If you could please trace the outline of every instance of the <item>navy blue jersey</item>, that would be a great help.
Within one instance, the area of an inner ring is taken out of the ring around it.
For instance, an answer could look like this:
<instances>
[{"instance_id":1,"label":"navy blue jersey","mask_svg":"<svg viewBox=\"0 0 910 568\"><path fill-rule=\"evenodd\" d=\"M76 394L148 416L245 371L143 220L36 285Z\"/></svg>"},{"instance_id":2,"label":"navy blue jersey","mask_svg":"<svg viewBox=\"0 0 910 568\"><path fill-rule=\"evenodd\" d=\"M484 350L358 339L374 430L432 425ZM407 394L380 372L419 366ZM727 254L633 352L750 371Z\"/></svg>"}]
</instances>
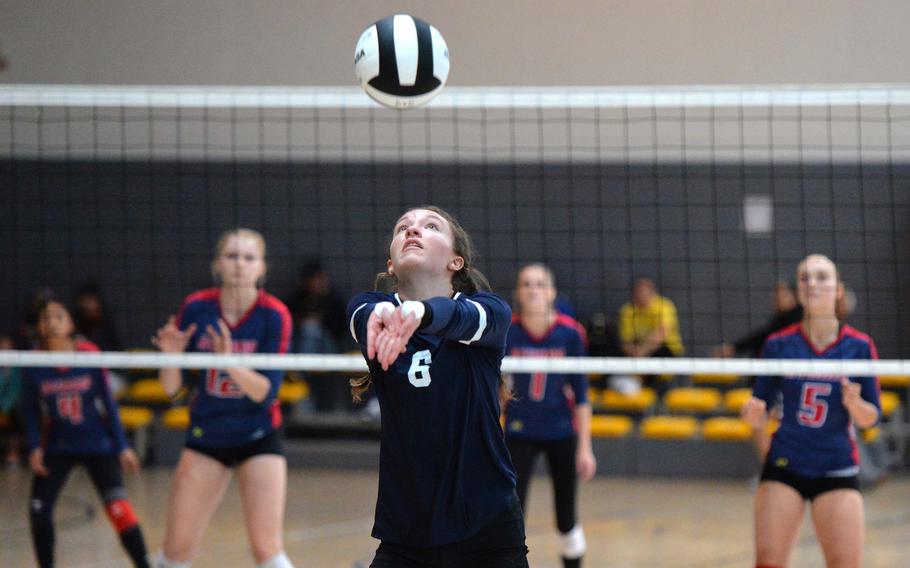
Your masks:
<instances>
[{"instance_id":1,"label":"navy blue jersey","mask_svg":"<svg viewBox=\"0 0 910 568\"><path fill-rule=\"evenodd\" d=\"M857 474L859 461L854 428L848 412L842 401L841 376L777 376L773 377L757 377L753 391L753 395L765 401L769 410L781 402L782 408L780 427L773 435L767 460L776 466L806 477L847 476ZM762 356L771 359L800 359L861 360L878 358L875 346L870 337L848 326L842 326L837 340L822 352L817 351L805 335L801 324L794 324L768 337ZM878 377L848 377L861 385L861 397L880 409Z\"/></svg>"},{"instance_id":2,"label":"navy blue jersey","mask_svg":"<svg viewBox=\"0 0 910 568\"><path fill-rule=\"evenodd\" d=\"M514 373L512 377L512 387L515 399L508 404L505 415L506 435L512 437L545 441L563 440L574 435L575 431L573 410L575 405L587 403L587 377L583 374L551 373ZM550 329L542 337L536 337L523 327L518 316L514 318L507 337L507 355L514 357L580 357L586 355L586 336L583 326L567 315L559 314Z\"/></svg>"},{"instance_id":3,"label":"navy blue jersey","mask_svg":"<svg viewBox=\"0 0 910 568\"><path fill-rule=\"evenodd\" d=\"M491 293L458 294L453 299L438 297L425 301L432 311L432 320L410 338L406 350L386 372L375 360L367 361L380 406L382 426L379 483L373 536L382 541L420 547L438 546L470 538L511 505L515 487L515 475L499 422L500 408L499 400L500 366L512 313L507 303ZM347 310L351 331L366 359L366 325L376 303L382 302L401 303L397 295L368 291L353 298Z\"/></svg>"},{"instance_id":4,"label":"navy blue jersey","mask_svg":"<svg viewBox=\"0 0 910 568\"><path fill-rule=\"evenodd\" d=\"M23 411L27 442L30 451L42 446L46 453L56 453L74 455L118 454L128 447L116 404L113 399L108 383L107 372L101 368L25 368ZM100 351L93 343L77 339L76 351ZM46 428L42 434L42 416L46 416Z\"/></svg>"},{"instance_id":5,"label":"navy blue jersey","mask_svg":"<svg viewBox=\"0 0 910 568\"><path fill-rule=\"evenodd\" d=\"M197 444L214 447L239 446L261 438L281 425L281 415L276 396L284 373L280 370L257 371L269 379L271 387L264 400L256 402L245 395L225 371L210 369L203 372L191 403L190 412L190 424L186 436ZM291 320L288 310L280 300L260 290L257 300L236 325L230 326L234 353L286 353L291 335ZM223 318L220 303L220 288L212 288L196 292L185 299L178 314L177 325L182 331L194 322L198 327L187 348L187 352L212 352L212 342L206 331L208 326L218 329L218 320Z\"/></svg>"}]
</instances>

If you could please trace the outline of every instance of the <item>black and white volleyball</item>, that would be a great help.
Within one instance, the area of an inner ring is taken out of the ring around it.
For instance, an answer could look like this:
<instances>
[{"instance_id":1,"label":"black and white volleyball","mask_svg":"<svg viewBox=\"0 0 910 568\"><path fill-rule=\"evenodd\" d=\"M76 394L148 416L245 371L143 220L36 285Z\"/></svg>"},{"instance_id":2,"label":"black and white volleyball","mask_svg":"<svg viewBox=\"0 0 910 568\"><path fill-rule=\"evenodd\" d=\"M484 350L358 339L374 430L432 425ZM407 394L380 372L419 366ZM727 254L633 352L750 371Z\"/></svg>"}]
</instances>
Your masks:
<instances>
[{"instance_id":1,"label":"black and white volleyball","mask_svg":"<svg viewBox=\"0 0 910 568\"><path fill-rule=\"evenodd\" d=\"M379 20L364 31L355 48L355 74L362 87L371 98L385 106L398 109L414 108L425 104L438 94L447 80L449 69L449 57L446 43L437 29L420 19L407 15L399 14Z\"/></svg>"}]
</instances>

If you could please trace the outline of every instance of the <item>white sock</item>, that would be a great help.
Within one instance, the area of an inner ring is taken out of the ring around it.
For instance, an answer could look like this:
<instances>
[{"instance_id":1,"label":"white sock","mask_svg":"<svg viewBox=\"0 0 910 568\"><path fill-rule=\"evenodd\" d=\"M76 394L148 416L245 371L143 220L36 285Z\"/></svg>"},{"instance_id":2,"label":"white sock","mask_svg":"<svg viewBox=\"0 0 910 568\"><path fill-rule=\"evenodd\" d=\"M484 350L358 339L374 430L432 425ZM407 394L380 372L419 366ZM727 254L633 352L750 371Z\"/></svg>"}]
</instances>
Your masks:
<instances>
[{"instance_id":1,"label":"white sock","mask_svg":"<svg viewBox=\"0 0 910 568\"><path fill-rule=\"evenodd\" d=\"M264 562L256 565L256 568L294 568L294 566L287 557L286 553L282 551Z\"/></svg>"},{"instance_id":2,"label":"white sock","mask_svg":"<svg viewBox=\"0 0 910 568\"><path fill-rule=\"evenodd\" d=\"M159 551L159 553L153 558L152 563L153 568L190 568L191 564L190 562L183 562L185 563L170 561L165 557L163 551Z\"/></svg>"}]
</instances>

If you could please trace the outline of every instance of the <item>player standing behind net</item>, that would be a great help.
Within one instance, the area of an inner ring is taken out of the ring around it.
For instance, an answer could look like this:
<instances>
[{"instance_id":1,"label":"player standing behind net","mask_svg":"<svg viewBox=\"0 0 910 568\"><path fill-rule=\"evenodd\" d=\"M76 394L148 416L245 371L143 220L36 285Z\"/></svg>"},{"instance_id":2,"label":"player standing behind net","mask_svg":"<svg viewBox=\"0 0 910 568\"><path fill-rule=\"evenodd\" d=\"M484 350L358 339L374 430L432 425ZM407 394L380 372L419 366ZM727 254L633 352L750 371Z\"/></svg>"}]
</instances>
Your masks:
<instances>
[{"instance_id":1,"label":"player standing behind net","mask_svg":"<svg viewBox=\"0 0 910 568\"><path fill-rule=\"evenodd\" d=\"M491 293L485 278L473 266L473 249L468 235L452 216L434 206L410 209L395 222L387 263L389 275L378 279L396 292L369 292L358 295L347 305L350 329L369 365L370 378L353 382L355 398L374 381L381 410L382 429L378 496L372 535L381 540L371 568L405 567L498 568L527 567L524 527L519 501L515 493L515 476L499 422L501 395L506 391L499 371L512 312L506 302Z\"/></svg>"},{"instance_id":2,"label":"player standing behind net","mask_svg":"<svg viewBox=\"0 0 910 568\"><path fill-rule=\"evenodd\" d=\"M33 544L39 567L54 567L55 531L53 525L53 511L61 490L72 468L77 465L84 466L125 549L136 567L148 567L145 543L138 520L126 495L120 468L132 473L139 471L139 459L128 446L117 407L109 388L106 370L99 368L48 368L26 368L22 406L31 468L34 474L30 505L30 524ZM69 311L60 302L48 301L38 309L37 331L41 350L60 352L98 352L97 346L75 336L75 327ZM47 426L42 437L42 405L46 414Z\"/></svg>"},{"instance_id":3,"label":"player standing behind net","mask_svg":"<svg viewBox=\"0 0 910 568\"><path fill-rule=\"evenodd\" d=\"M879 386L876 377L757 377L752 397L742 409L743 417L751 424L759 451L766 457L755 501L756 566L763 568L787 566L804 514L805 501L809 500L815 529L828 567L861 567L864 536L864 510L857 476L859 468L854 425L864 428L874 425L880 418ZM844 290L833 261L821 255L809 255L797 268L798 297L804 309L803 321L769 336L762 357L776 359L877 359L876 347L870 337L838 321L835 307ZM781 397L783 410L780 427L769 440L766 428L768 412L775 404Z\"/></svg>"},{"instance_id":4,"label":"player standing behind net","mask_svg":"<svg viewBox=\"0 0 910 568\"><path fill-rule=\"evenodd\" d=\"M205 369L192 400L186 446L181 454L172 483L163 549L156 559L158 568L187 568L199 548L205 529L222 498L236 467L248 538L258 568L288 568L293 567L283 550L283 524L287 477L287 467L279 432L281 416L276 396L284 373L276 370L258 371L245 368ZM266 272L266 245L261 233L247 229L225 231L218 243L211 271L221 287L202 290L187 296L176 317L171 317L152 342L164 352L177 353L186 351L224 353L286 353L290 339L291 319L286 306L261 288ZM166 392L173 396L181 388L182 376L179 368L161 369L159 378Z\"/></svg>"},{"instance_id":5,"label":"player standing behind net","mask_svg":"<svg viewBox=\"0 0 910 568\"><path fill-rule=\"evenodd\" d=\"M505 409L506 440L517 475L517 488L523 511L527 513L527 493L537 457L541 452L546 455L553 486L557 525L560 536L560 550L564 568L579 568L586 549L584 533L577 521L576 495L578 478L586 482L592 478L596 470L596 461L591 448L591 406L587 399L588 380L584 374L551 373L514 373L512 380L514 398ZM578 357L586 355L586 335L583 327L571 317L556 312L554 305L557 294L553 274L545 265L535 263L523 267L519 273L515 292L516 310L507 338L507 354L514 357Z\"/></svg>"}]
</instances>

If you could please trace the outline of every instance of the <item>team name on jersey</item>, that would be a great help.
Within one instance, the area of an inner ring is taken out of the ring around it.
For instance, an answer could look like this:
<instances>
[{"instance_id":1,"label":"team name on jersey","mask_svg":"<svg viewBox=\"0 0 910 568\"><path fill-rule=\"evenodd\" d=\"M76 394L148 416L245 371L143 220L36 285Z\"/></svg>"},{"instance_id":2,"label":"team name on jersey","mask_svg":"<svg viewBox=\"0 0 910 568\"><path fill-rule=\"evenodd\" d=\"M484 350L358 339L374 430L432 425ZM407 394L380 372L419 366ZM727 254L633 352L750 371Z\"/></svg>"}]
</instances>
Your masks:
<instances>
[{"instance_id":1,"label":"team name on jersey","mask_svg":"<svg viewBox=\"0 0 910 568\"><path fill-rule=\"evenodd\" d=\"M64 393L78 393L90 391L92 380L90 375L83 375L75 377L62 379L52 379L41 383L41 395L50 395Z\"/></svg>"},{"instance_id":2,"label":"team name on jersey","mask_svg":"<svg viewBox=\"0 0 910 568\"><path fill-rule=\"evenodd\" d=\"M516 347L513 347L510 351L511 356L537 357L554 358L566 357L566 349L561 347L557 348Z\"/></svg>"},{"instance_id":3,"label":"team name on jersey","mask_svg":"<svg viewBox=\"0 0 910 568\"><path fill-rule=\"evenodd\" d=\"M249 354L256 353L258 345L258 341L255 339L232 339L232 353ZM197 349L200 351L213 351L213 340L207 335L202 335L197 342Z\"/></svg>"},{"instance_id":4,"label":"team name on jersey","mask_svg":"<svg viewBox=\"0 0 910 568\"><path fill-rule=\"evenodd\" d=\"M785 376L784 378L787 380L801 380L805 381L826 382L832 382L839 383L843 379L849 378L845 376Z\"/></svg>"}]
</instances>

